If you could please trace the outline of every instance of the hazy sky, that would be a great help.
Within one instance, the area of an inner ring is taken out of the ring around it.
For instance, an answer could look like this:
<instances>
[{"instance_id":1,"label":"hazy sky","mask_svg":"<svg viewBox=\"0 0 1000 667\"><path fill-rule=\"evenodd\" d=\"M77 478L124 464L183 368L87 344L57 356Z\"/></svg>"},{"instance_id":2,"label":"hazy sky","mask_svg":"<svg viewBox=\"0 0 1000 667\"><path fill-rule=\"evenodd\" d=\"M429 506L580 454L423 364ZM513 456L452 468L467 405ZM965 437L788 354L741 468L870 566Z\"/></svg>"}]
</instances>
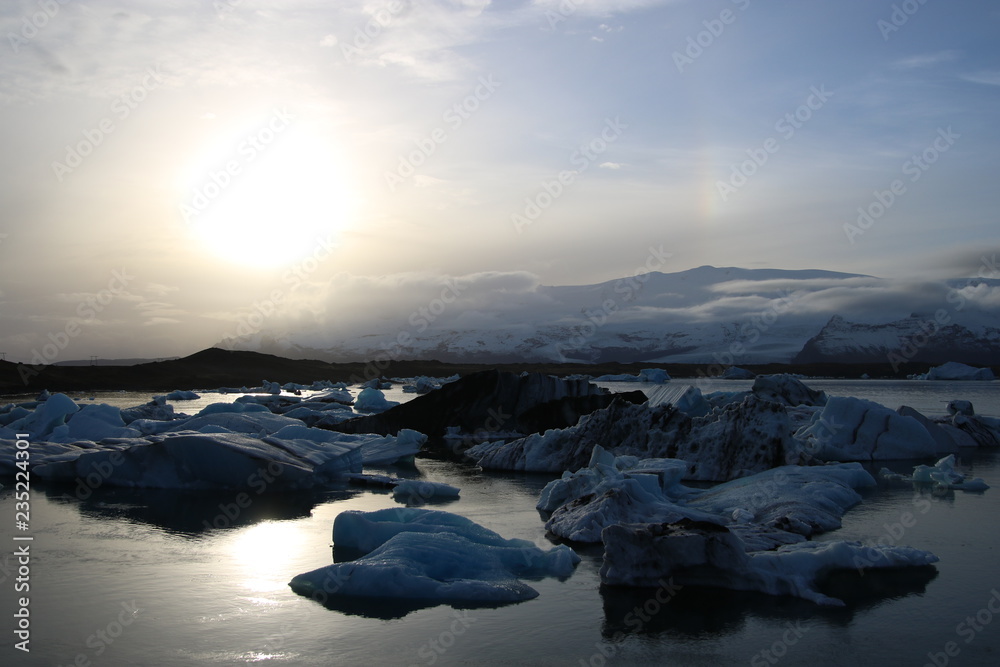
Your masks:
<instances>
[{"instance_id":1,"label":"hazy sky","mask_svg":"<svg viewBox=\"0 0 1000 667\"><path fill-rule=\"evenodd\" d=\"M926 0L817 2L604 0L505 2L484 0L147 2L30 0L0 4L0 101L3 179L0 183L0 348L9 359L27 361L48 342L59 347L59 359L187 354L220 341L247 314L269 311L350 321L359 304L357 289L373 290L371 304L394 316L412 311L411 290L394 288L483 272L492 286L584 284L633 274L657 246L672 254L660 271L677 271L701 265L838 270L899 279L975 275L983 252L997 252L1000 191L996 183L1000 109L1000 7L995 2Z\"/></svg>"}]
</instances>

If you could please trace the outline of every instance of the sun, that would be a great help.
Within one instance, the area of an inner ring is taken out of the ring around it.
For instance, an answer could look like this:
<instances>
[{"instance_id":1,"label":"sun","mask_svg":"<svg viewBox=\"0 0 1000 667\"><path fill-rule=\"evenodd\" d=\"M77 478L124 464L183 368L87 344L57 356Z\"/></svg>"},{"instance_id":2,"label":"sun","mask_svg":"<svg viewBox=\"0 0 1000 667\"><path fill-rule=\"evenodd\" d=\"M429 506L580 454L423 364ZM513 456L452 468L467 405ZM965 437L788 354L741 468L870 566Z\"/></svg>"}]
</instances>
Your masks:
<instances>
[{"instance_id":1,"label":"sun","mask_svg":"<svg viewBox=\"0 0 1000 667\"><path fill-rule=\"evenodd\" d=\"M266 268L289 265L321 248L328 248L352 219L354 211L353 189L348 185L342 157L336 146L321 134L276 112L270 119L215 146L195 161L182 186L180 213L191 232L206 249L219 258L235 263Z\"/></svg>"}]
</instances>

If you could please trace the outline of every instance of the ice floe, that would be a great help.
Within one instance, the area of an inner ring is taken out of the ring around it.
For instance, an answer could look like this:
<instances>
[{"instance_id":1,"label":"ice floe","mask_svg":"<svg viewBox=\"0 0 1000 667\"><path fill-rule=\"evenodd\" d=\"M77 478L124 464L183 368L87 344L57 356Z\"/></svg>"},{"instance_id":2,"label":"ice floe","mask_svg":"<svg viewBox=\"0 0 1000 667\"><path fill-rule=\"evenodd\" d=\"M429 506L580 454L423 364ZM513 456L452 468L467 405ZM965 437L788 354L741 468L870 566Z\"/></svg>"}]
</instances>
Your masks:
<instances>
[{"instance_id":1,"label":"ice floe","mask_svg":"<svg viewBox=\"0 0 1000 667\"><path fill-rule=\"evenodd\" d=\"M982 478L969 479L962 473L955 469L956 460L953 454L942 458L932 466L924 465L918 465L914 467L912 475L908 476L891 472L886 468L881 469L879 475L882 479L894 482L911 482L919 484L932 484L936 489L945 490L984 491L990 488Z\"/></svg>"},{"instance_id":2,"label":"ice floe","mask_svg":"<svg viewBox=\"0 0 1000 667\"><path fill-rule=\"evenodd\" d=\"M193 489L244 488L255 483L255 473L270 471L275 487L307 488L331 482L348 473L360 473L364 465L411 463L426 441L426 435L404 428L397 435L345 434L307 426L303 421L271 412L266 406L253 402L215 403L193 416L175 415L161 397L144 406L126 410L98 403L80 407L64 394L53 394L44 401L6 409L7 424L0 427L0 474L12 474L16 469L16 434L27 434L32 447L31 466L40 479L70 482L89 475L108 486ZM162 421L140 415L165 416Z\"/></svg>"},{"instance_id":3,"label":"ice floe","mask_svg":"<svg viewBox=\"0 0 1000 667\"><path fill-rule=\"evenodd\" d=\"M948 362L943 365L931 368L928 373L922 376L917 376L917 379L924 379L934 381L988 381L996 379L991 369L987 367L981 368L977 368L957 362Z\"/></svg>"},{"instance_id":4,"label":"ice floe","mask_svg":"<svg viewBox=\"0 0 1000 667\"><path fill-rule=\"evenodd\" d=\"M359 394L354 404L355 411L362 413L380 413L398 405L398 402L387 400L383 392L377 388L369 387L365 387Z\"/></svg>"},{"instance_id":5,"label":"ice floe","mask_svg":"<svg viewBox=\"0 0 1000 667\"><path fill-rule=\"evenodd\" d=\"M338 554L344 549L362 556L355 560L337 563L294 577L289 584L295 592L324 601L330 598L363 598L420 600L432 604L495 604L522 601L537 597L537 591L521 581L520 577L568 576L580 560L579 556L565 545L543 550L527 540L508 539L464 517L446 512L413 508L391 508L372 512L342 512L334 521L333 538Z\"/></svg>"},{"instance_id":6,"label":"ice floe","mask_svg":"<svg viewBox=\"0 0 1000 667\"><path fill-rule=\"evenodd\" d=\"M484 443L469 449L466 454L484 468L549 472L575 470L587 464L594 446L601 443L618 455L626 454L644 458L680 458L688 463L685 479L722 481L764 470L783 464L795 456L798 446L793 442L789 418L780 404L748 395L739 403L732 403L703 416L693 418L670 405L655 406L614 403L608 408L583 417L577 425L564 429L555 429L510 442L497 441Z\"/></svg>"},{"instance_id":7,"label":"ice floe","mask_svg":"<svg viewBox=\"0 0 1000 667\"><path fill-rule=\"evenodd\" d=\"M680 586L690 585L716 587L799 597L827 606L844 606L842 601L823 594L817 587L823 576L833 571L870 567L891 568L928 566L937 561L937 557L927 551L901 546L865 546L858 542L802 542L767 551L747 552L743 541L729 528L706 522L683 521L671 524L612 525L603 531L604 561L600 573L602 582L609 585L652 587L667 579Z\"/></svg>"}]
</instances>

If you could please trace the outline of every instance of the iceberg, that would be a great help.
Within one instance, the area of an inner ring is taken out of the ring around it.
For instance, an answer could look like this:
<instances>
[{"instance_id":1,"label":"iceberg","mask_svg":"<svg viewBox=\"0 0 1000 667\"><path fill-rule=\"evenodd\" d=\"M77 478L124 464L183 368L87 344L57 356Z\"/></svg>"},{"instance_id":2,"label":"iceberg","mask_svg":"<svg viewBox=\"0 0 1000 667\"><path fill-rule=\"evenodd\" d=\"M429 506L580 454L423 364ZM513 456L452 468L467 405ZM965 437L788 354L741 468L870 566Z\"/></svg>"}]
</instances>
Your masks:
<instances>
[{"instance_id":1,"label":"iceberg","mask_svg":"<svg viewBox=\"0 0 1000 667\"><path fill-rule=\"evenodd\" d=\"M956 362L948 362L943 365L931 368L926 375L920 378L933 381L990 381L996 379L991 369L987 367L981 368L977 368L964 364Z\"/></svg>"},{"instance_id":2,"label":"iceberg","mask_svg":"<svg viewBox=\"0 0 1000 667\"><path fill-rule=\"evenodd\" d=\"M444 483L419 480L402 480L395 485L392 491L393 500L403 503L409 506L419 505L435 501L459 498L460 489Z\"/></svg>"},{"instance_id":3,"label":"iceberg","mask_svg":"<svg viewBox=\"0 0 1000 667\"><path fill-rule=\"evenodd\" d=\"M865 546L857 542L803 542L781 546L771 551L747 552L741 539L727 527L692 520L667 524L612 525L605 529L602 538L605 548L604 561L600 573L602 584L622 586L656 586L666 578L679 586L690 585L716 587L798 597L826 606L845 606L841 600L825 595L817 589L818 582L829 572L864 567L891 568L929 566L938 560L932 553L908 547L894 546Z\"/></svg>"},{"instance_id":4,"label":"iceberg","mask_svg":"<svg viewBox=\"0 0 1000 667\"><path fill-rule=\"evenodd\" d=\"M572 541L597 543L605 527L621 523L670 523L684 519L733 526L750 548L757 549L795 542L839 527L842 515L862 499L857 490L875 486L875 480L857 463L808 467L784 466L701 490L680 485L681 462L658 460L649 467L664 472L658 476L648 475L642 461L637 462L631 457L617 457L611 463L608 455L602 451L597 453L588 467L549 483L541 493L538 506L541 511L552 511L544 527L554 535Z\"/></svg>"},{"instance_id":5,"label":"iceberg","mask_svg":"<svg viewBox=\"0 0 1000 667\"><path fill-rule=\"evenodd\" d=\"M665 370L661 369L643 369L637 375L625 374L613 374L603 375L593 379L596 382L635 382L661 384L669 382L671 378Z\"/></svg>"},{"instance_id":6,"label":"iceberg","mask_svg":"<svg viewBox=\"0 0 1000 667\"><path fill-rule=\"evenodd\" d=\"M881 469L879 475L882 479L894 482L908 482L928 484L933 484L936 489L945 490L984 491L990 488L983 479L979 478L968 480L965 475L955 470L956 459L953 454L942 458L932 466L920 465L914 467L914 471L910 477L892 472L886 468Z\"/></svg>"},{"instance_id":7,"label":"iceberg","mask_svg":"<svg viewBox=\"0 0 1000 667\"><path fill-rule=\"evenodd\" d=\"M864 461L932 457L953 451L954 445L947 439L937 440L918 418L899 413L872 401L850 397L831 397L821 411L816 412L810 422L795 433L796 438L803 442L805 449L818 459L826 461Z\"/></svg>"},{"instance_id":8,"label":"iceberg","mask_svg":"<svg viewBox=\"0 0 1000 667\"><path fill-rule=\"evenodd\" d=\"M798 461L801 445L793 440L790 420L783 406L749 394L740 402L726 405L700 417L691 417L671 405L648 406L616 402L581 419L577 425L563 429L555 429L509 442L498 441L482 443L467 450L466 455L486 469L518 470L542 472L561 472L586 466L595 445L606 444L617 455L632 455L642 458L667 458L685 460L689 467L683 478L691 480L723 481L759 472L790 461Z\"/></svg>"},{"instance_id":9,"label":"iceberg","mask_svg":"<svg viewBox=\"0 0 1000 667\"><path fill-rule=\"evenodd\" d=\"M756 378L756 374L746 369L734 366L729 366L720 377L721 379L734 380L747 380Z\"/></svg>"},{"instance_id":10,"label":"iceberg","mask_svg":"<svg viewBox=\"0 0 1000 667\"><path fill-rule=\"evenodd\" d=\"M404 599L425 601L428 605L444 603L461 605L511 603L538 597L537 591L520 581L520 577L569 576L581 558L567 546L558 546L545 551L526 540L508 539L464 517L445 512L412 508L391 508L372 512L344 511L335 519L333 533L338 555L344 548L361 555L355 560L337 563L293 577L289 585L296 593L324 601L334 598Z\"/></svg>"},{"instance_id":11,"label":"iceberg","mask_svg":"<svg viewBox=\"0 0 1000 667\"><path fill-rule=\"evenodd\" d=\"M80 410L79 406L70 398L64 394L58 393L50 396L42 402L29 414L11 423L6 427L13 432L28 433L32 441L46 440L56 428L65 425L68 419Z\"/></svg>"},{"instance_id":12,"label":"iceberg","mask_svg":"<svg viewBox=\"0 0 1000 667\"><path fill-rule=\"evenodd\" d=\"M40 478L68 482L91 475L102 484L111 486L190 489L244 488L260 481L252 477L258 469L270 470L278 487L306 488L334 481L348 473L360 473L364 465L388 465L410 463L428 439L421 433L403 429L398 435L346 434L306 426L301 420L272 413L267 407L252 402L212 404L193 417L184 416L162 421L142 417L125 422L123 410L102 403L80 407L63 394L55 394L32 409L10 410L9 426L0 428L0 475L16 471L15 432L28 432L32 442L31 470ZM166 399L161 396L130 416L159 411ZM176 417L171 409L163 415Z\"/></svg>"},{"instance_id":13,"label":"iceberg","mask_svg":"<svg viewBox=\"0 0 1000 667\"><path fill-rule=\"evenodd\" d=\"M365 387L359 394L354 404L355 411L362 413L381 413L400 404L394 401L388 401L381 390L373 387Z\"/></svg>"},{"instance_id":14,"label":"iceberg","mask_svg":"<svg viewBox=\"0 0 1000 667\"><path fill-rule=\"evenodd\" d=\"M248 436L231 434L177 435L158 442L138 441L122 449L98 448L83 452L70 460L52 460L37 464L31 472L43 479L70 482L93 475L109 486L195 490L214 489L241 489L272 485L276 488L308 488L313 484L314 463L292 451ZM355 467L360 471L360 460Z\"/></svg>"},{"instance_id":15,"label":"iceberg","mask_svg":"<svg viewBox=\"0 0 1000 667\"><path fill-rule=\"evenodd\" d=\"M185 400L196 400L202 397L194 391L182 390L174 390L166 395L164 399L169 400L178 401Z\"/></svg>"},{"instance_id":16,"label":"iceberg","mask_svg":"<svg viewBox=\"0 0 1000 667\"><path fill-rule=\"evenodd\" d=\"M801 405L816 406L822 406L828 401L825 392L814 390L808 387L795 377L789 374L778 374L776 375L762 375L755 378L751 391L760 398L787 406L797 406Z\"/></svg>"}]
</instances>

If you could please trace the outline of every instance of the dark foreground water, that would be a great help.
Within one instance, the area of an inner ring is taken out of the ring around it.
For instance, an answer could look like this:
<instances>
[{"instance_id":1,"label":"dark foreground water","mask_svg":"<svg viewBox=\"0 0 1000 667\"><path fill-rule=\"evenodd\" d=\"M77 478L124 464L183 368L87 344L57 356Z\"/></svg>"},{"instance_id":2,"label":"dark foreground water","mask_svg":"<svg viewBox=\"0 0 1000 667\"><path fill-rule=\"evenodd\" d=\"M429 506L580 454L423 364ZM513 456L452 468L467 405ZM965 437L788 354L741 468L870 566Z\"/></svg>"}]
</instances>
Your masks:
<instances>
[{"instance_id":1,"label":"dark foreground water","mask_svg":"<svg viewBox=\"0 0 1000 667\"><path fill-rule=\"evenodd\" d=\"M907 544L932 551L942 559L934 571L842 576L830 582L830 593L849 600L845 609L830 609L793 599L688 588L678 591L603 590L599 584L600 550L587 551L572 577L529 582L541 595L533 601L494 609L455 610L445 605L412 611L393 605L334 611L291 592L286 583L295 575L331 563L331 525L337 513L350 509L372 510L396 505L387 494L344 488L320 497L256 497L248 508L236 508L234 494L205 495L99 490L88 497L71 489L32 489L30 536L30 654L14 649L17 573L13 496L7 487L0 494L0 665L443 665L631 665L1000 665L1000 521L1000 452L963 453L962 468L994 486L981 495L960 492L939 496L911 488L875 490L845 516L843 528L821 538ZM418 459L416 474L462 487L462 499L436 508L462 514L508 537L522 537L548 546L535 504L539 490L550 477L483 473L472 467ZM912 461L889 464L896 471L908 471Z\"/></svg>"}]
</instances>

